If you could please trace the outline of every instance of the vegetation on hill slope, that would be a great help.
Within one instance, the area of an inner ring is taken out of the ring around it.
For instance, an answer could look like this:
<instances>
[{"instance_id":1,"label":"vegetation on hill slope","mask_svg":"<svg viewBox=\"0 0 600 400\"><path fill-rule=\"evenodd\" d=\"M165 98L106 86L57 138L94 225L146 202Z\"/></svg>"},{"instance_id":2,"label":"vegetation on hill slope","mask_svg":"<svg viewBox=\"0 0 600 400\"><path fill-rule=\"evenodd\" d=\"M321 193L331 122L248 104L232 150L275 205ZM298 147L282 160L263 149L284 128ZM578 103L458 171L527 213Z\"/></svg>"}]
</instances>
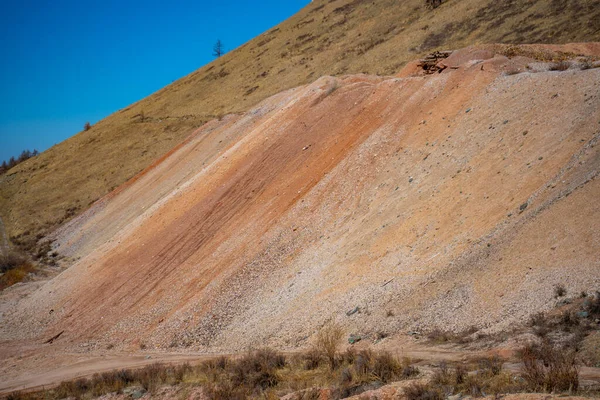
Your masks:
<instances>
[{"instance_id":1,"label":"vegetation on hill slope","mask_svg":"<svg viewBox=\"0 0 600 400\"><path fill-rule=\"evenodd\" d=\"M597 0L448 0L434 10L428 10L422 0L397 1L393 0L317 0L283 23L215 61L146 98L108 117L97 124L34 158L22 163L0 178L0 213L13 240L24 247L31 247L35 241L149 165L208 120L230 113L239 113L274 93L312 81L323 75L338 75L362 72L373 74L393 74L406 62L434 49L457 48L476 43L562 43L600 40L600 8Z\"/></svg>"}]
</instances>

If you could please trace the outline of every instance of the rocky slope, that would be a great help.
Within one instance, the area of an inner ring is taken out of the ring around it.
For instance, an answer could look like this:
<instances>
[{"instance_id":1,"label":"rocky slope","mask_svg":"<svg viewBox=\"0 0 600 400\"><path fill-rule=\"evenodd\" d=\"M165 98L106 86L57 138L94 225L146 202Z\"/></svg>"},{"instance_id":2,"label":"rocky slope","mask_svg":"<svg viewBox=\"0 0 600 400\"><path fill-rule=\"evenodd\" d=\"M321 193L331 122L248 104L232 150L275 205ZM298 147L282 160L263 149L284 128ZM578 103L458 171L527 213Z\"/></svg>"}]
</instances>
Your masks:
<instances>
[{"instance_id":1,"label":"rocky slope","mask_svg":"<svg viewBox=\"0 0 600 400\"><path fill-rule=\"evenodd\" d=\"M574 59L569 69L519 55L509 58L500 54L551 55L553 50L600 56L599 43L559 47L522 47L484 46L457 51L443 62L444 72L425 76L413 62L395 76L353 75L327 78L272 96L247 112L210 121L162 159L61 228L55 235L58 251L76 261L71 267L2 314L0 341L34 344L64 331L52 348L181 348L227 352L265 345L287 348L303 346L318 327L334 319L348 331L366 337L377 332L399 333L427 329L461 330L474 326L483 331L501 330L555 304L553 286L562 283L570 294L597 289L600 283L600 205L599 201L600 67Z\"/></svg>"}]
</instances>

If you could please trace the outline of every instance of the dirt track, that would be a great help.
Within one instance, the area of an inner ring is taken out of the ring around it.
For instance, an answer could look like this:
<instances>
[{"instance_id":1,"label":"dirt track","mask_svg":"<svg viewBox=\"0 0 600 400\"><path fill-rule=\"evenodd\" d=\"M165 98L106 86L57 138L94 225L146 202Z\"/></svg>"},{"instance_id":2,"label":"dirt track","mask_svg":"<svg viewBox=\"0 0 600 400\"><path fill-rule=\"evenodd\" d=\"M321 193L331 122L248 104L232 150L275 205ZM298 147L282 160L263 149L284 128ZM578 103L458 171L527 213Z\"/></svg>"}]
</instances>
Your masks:
<instances>
[{"instance_id":1,"label":"dirt track","mask_svg":"<svg viewBox=\"0 0 600 400\"><path fill-rule=\"evenodd\" d=\"M83 357L80 355L67 355L61 357L71 360L68 365L62 365L51 370L39 373L24 374L17 378L11 379L3 379L0 383L0 395L4 395L14 391L38 389L55 385L63 381L70 380L82 377L88 377L94 374L119 369L128 369L141 367L155 363L174 363L176 364L188 362L193 363L206 359L206 356L195 355L167 354L152 355L148 354L130 355L110 355L95 357Z\"/></svg>"},{"instance_id":2,"label":"dirt track","mask_svg":"<svg viewBox=\"0 0 600 400\"><path fill-rule=\"evenodd\" d=\"M84 377L88 377L94 374L111 370L127 368L136 368L155 363L171 363L178 364L186 362L193 364L215 356L203 354L194 354L141 352L137 354L97 354L56 353L51 357L40 357L33 355L20 359L16 357L12 358L7 362L14 365L6 365L1 371L4 375L4 379L0 383L0 395L9 393L18 390L32 390L55 385L63 381ZM486 352L467 351L454 348L439 348L429 347L415 343L410 338L401 341L393 340L386 347L400 357L408 357L414 360L418 360L422 365L434 364L443 361L459 361L485 355ZM366 347L364 343L357 348Z\"/></svg>"},{"instance_id":3,"label":"dirt track","mask_svg":"<svg viewBox=\"0 0 600 400\"><path fill-rule=\"evenodd\" d=\"M16 391L41 389L55 386L61 382L84 377L90 377L94 374L119 369L131 369L138 368L155 363L174 364L188 363L193 364L206 360L217 355L168 353L112 354L89 356L67 353L56 356L59 358L52 360L56 367L41 373L35 372L23 373L18 376L0 381L0 396ZM490 355L494 351L468 351L450 346L438 347L416 344L404 339L400 344L396 341L389 344L388 349L400 357L407 357L416 361L421 371L428 371L443 361L450 362L460 362ZM600 368L581 367L580 376L582 386L587 387L600 385ZM504 368L514 373L518 373L521 365L514 363L505 363Z\"/></svg>"}]
</instances>

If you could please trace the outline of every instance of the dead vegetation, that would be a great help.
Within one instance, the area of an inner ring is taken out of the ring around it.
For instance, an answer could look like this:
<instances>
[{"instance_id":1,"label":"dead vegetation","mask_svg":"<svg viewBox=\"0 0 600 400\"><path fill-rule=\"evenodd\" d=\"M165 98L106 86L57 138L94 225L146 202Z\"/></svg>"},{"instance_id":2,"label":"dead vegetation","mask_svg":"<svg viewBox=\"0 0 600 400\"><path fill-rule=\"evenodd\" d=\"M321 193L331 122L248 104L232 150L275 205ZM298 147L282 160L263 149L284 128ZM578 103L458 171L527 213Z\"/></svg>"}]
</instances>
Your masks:
<instances>
[{"instance_id":1,"label":"dead vegetation","mask_svg":"<svg viewBox=\"0 0 600 400\"><path fill-rule=\"evenodd\" d=\"M527 389L531 391L554 392L575 392L579 387L579 373L574 351L564 348L560 348L546 341L541 344L532 344L525 347L521 351L520 357L524 365L522 375L527 385Z\"/></svg>"},{"instance_id":2,"label":"dead vegetation","mask_svg":"<svg viewBox=\"0 0 600 400\"><path fill-rule=\"evenodd\" d=\"M26 255L15 250L11 250L4 254L0 254L0 290L2 290L26 279L29 273L32 273L36 270L33 264Z\"/></svg>"},{"instance_id":3,"label":"dead vegetation","mask_svg":"<svg viewBox=\"0 0 600 400\"><path fill-rule=\"evenodd\" d=\"M315 370L305 370L304 355L286 356L276 351L265 348L245 354L237 358L218 357L194 366L187 364L177 366L160 364L155 364L134 370L122 370L93 375L91 378L84 378L62 383L54 389L31 393L14 393L8 396L9 399L39 399L92 398L111 393L122 393L136 391L141 394L147 393L154 394L163 386L178 386L182 388L201 387L208 398L218 400L222 399L277 398L286 394L297 393L302 399L311 394L319 394L321 389L329 389L334 399L340 399L392 381L409 378L417 375L418 371L408 360L400 361L390 353L365 350L355 354L351 351L344 353L336 353L336 368L330 369L327 351L320 354L322 362Z\"/></svg>"},{"instance_id":4,"label":"dead vegetation","mask_svg":"<svg viewBox=\"0 0 600 400\"><path fill-rule=\"evenodd\" d=\"M473 363L458 363L451 366L443 362L436 368L429 382L416 382L404 388L404 394L408 400L431 400L448 398L450 396L470 396L474 398L490 396L496 396L513 393L576 393L579 387L578 369L575 357L570 353L548 344L536 345L532 344L524 347L519 353L519 358L523 365L521 373L515 374L503 369L503 362L497 355L477 360Z\"/></svg>"}]
</instances>

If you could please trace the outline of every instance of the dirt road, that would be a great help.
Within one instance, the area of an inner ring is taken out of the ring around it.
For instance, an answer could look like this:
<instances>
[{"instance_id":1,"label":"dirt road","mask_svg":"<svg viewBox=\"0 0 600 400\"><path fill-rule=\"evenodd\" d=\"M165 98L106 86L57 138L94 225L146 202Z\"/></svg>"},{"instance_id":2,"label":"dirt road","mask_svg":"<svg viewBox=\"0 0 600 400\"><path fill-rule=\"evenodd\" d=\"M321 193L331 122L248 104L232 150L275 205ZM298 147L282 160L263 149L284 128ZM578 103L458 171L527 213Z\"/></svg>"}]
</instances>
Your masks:
<instances>
[{"instance_id":1,"label":"dirt road","mask_svg":"<svg viewBox=\"0 0 600 400\"><path fill-rule=\"evenodd\" d=\"M34 372L23 374L16 378L0 382L0 396L16 391L37 389L54 386L64 381L90 376L94 374L119 369L128 369L137 368L156 363L170 363L181 364L186 362L193 363L207 359L207 355L201 355L163 354L154 356L149 354L138 354L134 355L111 355L91 357L87 357L80 355L68 355L73 359L73 363L68 365L59 366L41 373Z\"/></svg>"},{"instance_id":2,"label":"dirt road","mask_svg":"<svg viewBox=\"0 0 600 400\"><path fill-rule=\"evenodd\" d=\"M100 373L112 370L138 368L155 363L178 364L187 363L194 364L216 356L203 354L157 353L145 353L143 354L121 354L88 356L80 354L61 354L61 362L71 362L43 372L29 372L12 379L0 381L0 396L16 391L40 389L55 386L61 382L84 377L89 377L96 373ZM407 357L415 361L421 371L429 371L443 361L453 362L466 361L489 355L490 351L470 351L462 349L448 347L442 348L437 346L431 347L418 345L409 347L401 346L396 347L391 351L402 357ZM581 383L588 387L600 385L600 368L581 367L580 372ZM505 363L504 368L517 374L520 370L520 363Z\"/></svg>"},{"instance_id":3,"label":"dirt road","mask_svg":"<svg viewBox=\"0 0 600 400\"><path fill-rule=\"evenodd\" d=\"M59 351L43 355L38 352L32 352L22 356L17 353L5 354L1 363L5 364L0 369L0 396L16 391L37 389L54 386L64 381L91 376L95 373L99 373L117 369L126 369L137 368L156 363L166 363L181 364L187 362L194 364L216 356L198 353L185 354L177 353L120 353L110 354L94 353L90 354L72 353L65 353ZM447 347L433 347L410 342L404 338L400 339L392 338L384 347L400 358L408 357L418 363L420 368L436 365L441 361L454 362L485 356L487 352ZM356 346L357 349L368 347L367 343L362 343Z\"/></svg>"}]
</instances>

